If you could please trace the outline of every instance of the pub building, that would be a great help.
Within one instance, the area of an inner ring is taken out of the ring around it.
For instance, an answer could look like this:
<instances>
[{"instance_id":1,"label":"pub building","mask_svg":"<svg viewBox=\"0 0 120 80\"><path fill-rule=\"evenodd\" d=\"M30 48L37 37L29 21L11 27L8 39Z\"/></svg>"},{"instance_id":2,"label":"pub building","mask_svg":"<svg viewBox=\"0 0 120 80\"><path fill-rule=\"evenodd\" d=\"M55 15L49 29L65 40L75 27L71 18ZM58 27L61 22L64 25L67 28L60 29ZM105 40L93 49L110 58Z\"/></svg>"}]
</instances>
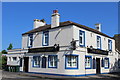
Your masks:
<instances>
[{"instance_id":1,"label":"pub building","mask_svg":"<svg viewBox=\"0 0 120 80\"><path fill-rule=\"evenodd\" d=\"M71 21L60 22L60 15L57 10L53 10L53 14L51 16L51 24L46 24L45 20L34 19L34 25L33 30L31 30L22 34L22 48L20 49L13 49L8 51L7 60L7 64L9 67L9 71L17 71L30 73L41 74L51 75L64 76L71 76L75 77L100 74L105 74L107 73L120 71L119 69L118 62L118 54L115 49L115 40L111 37L101 32L101 24L97 23L96 25L95 23L95 29L93 29L84 25L79 24Z\"/></svg>"}]
</instances>

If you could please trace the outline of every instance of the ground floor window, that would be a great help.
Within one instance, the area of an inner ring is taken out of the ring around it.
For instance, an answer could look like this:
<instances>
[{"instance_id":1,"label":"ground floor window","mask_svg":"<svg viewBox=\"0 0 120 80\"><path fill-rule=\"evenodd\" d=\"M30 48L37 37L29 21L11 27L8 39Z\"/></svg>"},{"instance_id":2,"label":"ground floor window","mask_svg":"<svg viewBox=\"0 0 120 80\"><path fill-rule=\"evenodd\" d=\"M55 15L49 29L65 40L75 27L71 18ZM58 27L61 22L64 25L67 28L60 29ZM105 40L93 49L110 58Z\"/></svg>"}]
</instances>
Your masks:
<instances>
[{"instance_id":1,"label":"ground floor window","mask_svg":"<svg viewBox=\"0 0 120 80\"><path fill-rule=\"evenodd\" d=\"M33 67L40 67L40 56L33 56Z\"/></svg>"},{"instance_id":2,"label":"ground floor window","mask_svg":"<svg viewBox=\"0 0 120 80\"><path fill-rule=\"evenodd\" d=\"M120 69L120 59L118 59L118 66Z\"/></svg>"},{"instance_id":3,"label":"ground floor window","mask_svg":"<svg viewBox=\"0 0 120 80\"><path fill-rule=\"evenodd\" d=\"M96 61L94 57L93 60L93 69L96 69Z\"/></svg>"},{"instance_id":4,"label":"ground floor window","mask_svg":"<svg viewBox=\"0 0 120 80\"><path fill-rule=\"evenodd\" d=\"M109 68L109 58L105 58L104 61L104 65L105 69Z\"/></svg>"},{"instance_id":5,"label":"ground floor window","mask_svg":"<svg viewBox=\"0 0 120 80\"><path fill-rule=\"evenodd\" d=\"M101 67L104 67L104 59L102 57L101 63Z\"/></svg>"},{"instance_id":6,"label":"ground floor window","mask_svg":"<svg viewBox=\"0 0 120 80\"><path fill-rule=\"evenodd\" d=\"M90 56L85 56L85 68L87 69L91 69L92 67L92 57Z\"/></svg>"},{"instance_id":7,"label":"ground floor window","mask_svg":"<svg viewBox=\"0 0 120 80\"><path fill-rule=\"evenodd\" d=\"M68 69L78 69L78 55L65 55L65 68Z\"/></svg>"},{"instance_id":8,"label":"ground floor window","mask_svg":"<svg viewBox=\"0 0 120 80\"><path fill-rule=\"evenodd\" d=\"M48 58L48 67L51 68L57 68L57 64L58 58L57 60L57 55L49 55Z\"/></svg>"}]
</instances>

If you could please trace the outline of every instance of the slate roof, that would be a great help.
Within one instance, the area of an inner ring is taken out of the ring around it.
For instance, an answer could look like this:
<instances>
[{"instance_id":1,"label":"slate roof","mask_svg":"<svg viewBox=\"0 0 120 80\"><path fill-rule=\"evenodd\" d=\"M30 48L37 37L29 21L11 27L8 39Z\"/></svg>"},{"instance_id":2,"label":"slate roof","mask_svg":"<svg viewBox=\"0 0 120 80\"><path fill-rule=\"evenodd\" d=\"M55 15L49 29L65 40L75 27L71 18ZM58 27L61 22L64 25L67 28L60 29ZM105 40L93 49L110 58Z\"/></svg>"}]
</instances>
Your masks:
<instances>
[{"instance_id":1,"label":"slate roof","mask_svg":"<svg viewBox=\"0 0 120 80\"><path fill-rule=\"evenodd\" d=\"M63 27L70 25L75 25L80 28L82 28L89 31L102 35L106 37L112 38L113 40L113 37L111 37L101 32L96 30L97 29L93 29L84 25L79 24L71 21L66 21L64 22L60 22L60 26L52 28L51 29L51 25L47 25L36 28L27 32L22 34L22 35L31 34L29 33L34 33L42 31L56 28Z\"/></svg>"}]
</instances>

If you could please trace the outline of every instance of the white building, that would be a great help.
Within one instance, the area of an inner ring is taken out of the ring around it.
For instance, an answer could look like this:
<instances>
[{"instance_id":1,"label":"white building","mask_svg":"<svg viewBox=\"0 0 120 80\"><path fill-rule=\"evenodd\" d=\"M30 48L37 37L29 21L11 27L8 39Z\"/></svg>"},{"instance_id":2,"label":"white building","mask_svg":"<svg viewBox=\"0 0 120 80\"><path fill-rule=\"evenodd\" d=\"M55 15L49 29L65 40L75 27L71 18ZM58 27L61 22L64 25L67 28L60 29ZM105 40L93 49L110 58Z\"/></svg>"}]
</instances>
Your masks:
<instances>
[{"instance_id":1,"label":"white building","mask_svg":"<svg viewBox=\"0 0 120 80\"><path fill-rule=\"evenodd\" d=\"M84 76L89 75L102 74L119 71L118 60L118 53L116 53L115 48L115 40L111 37L101 32L101 24L95 24L96 29L93 29L83 25L69 21L61 22L59 22L60 15L57 10L54 10L52 16L51 24L47 25L45 21L36 19L34 21L34 29L25 33L22 34L22 47L21 49L9 50L9 54L7 55L8 59L7 64L8 64L10 69L12 68L16 68L16 65L19 69L19 71L32 73L41 74L57 75L62 76Z\"/></svg>"}]
</instances>

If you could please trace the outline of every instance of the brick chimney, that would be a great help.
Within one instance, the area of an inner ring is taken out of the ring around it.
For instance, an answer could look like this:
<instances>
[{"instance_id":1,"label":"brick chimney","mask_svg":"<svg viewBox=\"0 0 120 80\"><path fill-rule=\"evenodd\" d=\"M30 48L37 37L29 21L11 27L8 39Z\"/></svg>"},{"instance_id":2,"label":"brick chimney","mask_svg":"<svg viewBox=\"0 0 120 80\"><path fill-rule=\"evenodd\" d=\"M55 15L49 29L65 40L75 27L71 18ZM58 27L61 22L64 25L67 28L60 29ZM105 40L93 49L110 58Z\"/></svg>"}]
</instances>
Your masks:
<instances>
[{"instance_id":1,"label":"brick chimney","mask_svg":"<svg viewBox=\"0 0 120 80\"><path fill-rule=\"evenodd\" d=\"M34 28L38 28L38 27L46 25L46 23L44 19L40 20L38 19L34 19Z\"/></svg>"},{"instance_id":2,"label":"brick chimney","mask_svg":"<svg viewBox=\"0 0 120 80\"><path fill-rule=\"evenodd\" d=\"M59 23L60 19L59 21L60 17L60 13L59 15L58 10L53 10L53 13L51 19L51 28L59 26Z\"/></svg>"},{"instance_id":3,"label":"brick chimney","mask_svg":"<svg viewBox=\"0 0 120 80\"><path fill-rule=\"evenodd\" d=\"M96 25L95 23L96 30L100 31L101 33L101 25L102 24L98 23Z\"/></svg>"}]
</instances>

